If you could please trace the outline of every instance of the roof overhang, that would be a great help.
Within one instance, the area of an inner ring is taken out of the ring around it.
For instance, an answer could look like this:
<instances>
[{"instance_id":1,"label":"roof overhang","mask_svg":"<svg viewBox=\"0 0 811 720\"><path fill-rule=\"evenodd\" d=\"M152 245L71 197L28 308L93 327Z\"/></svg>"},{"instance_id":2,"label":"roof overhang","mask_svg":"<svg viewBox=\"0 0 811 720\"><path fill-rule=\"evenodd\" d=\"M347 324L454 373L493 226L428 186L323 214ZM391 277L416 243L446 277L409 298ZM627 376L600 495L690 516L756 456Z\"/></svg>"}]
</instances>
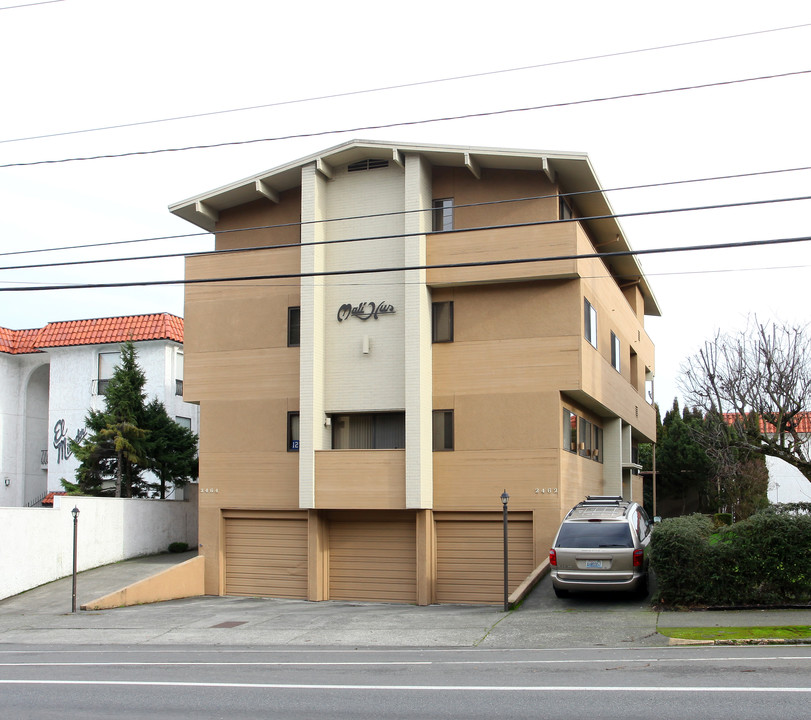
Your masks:
<instances>
[{"instance_id":1,"label":"roof overhang","mask_svg":"<svg viewBox=\"0 0 811 720\"><path fill-rule=\"evenodd\" d=\"M301 168L315 162L317 170L327 177L331 176L332 168L367 159L386 159L403 166L406 153L418 153L435 166L466 167L476 176L484 168L543 172L566 193L577 193L576 202L580 215L588 219L581 221L587 226L599 253L630 251L630 246L618 221L603 191L588 157L585 153L383 142L379 141L353 140L170 205L170 212L209 232L214 232L220 212L264 197L278 203L280 193L301 186ZM645 314L659 316L661 311L635 255L625 255L610 258L609 266L620 284L638 284L644 299Z\"/></svg>"}]
</instances>

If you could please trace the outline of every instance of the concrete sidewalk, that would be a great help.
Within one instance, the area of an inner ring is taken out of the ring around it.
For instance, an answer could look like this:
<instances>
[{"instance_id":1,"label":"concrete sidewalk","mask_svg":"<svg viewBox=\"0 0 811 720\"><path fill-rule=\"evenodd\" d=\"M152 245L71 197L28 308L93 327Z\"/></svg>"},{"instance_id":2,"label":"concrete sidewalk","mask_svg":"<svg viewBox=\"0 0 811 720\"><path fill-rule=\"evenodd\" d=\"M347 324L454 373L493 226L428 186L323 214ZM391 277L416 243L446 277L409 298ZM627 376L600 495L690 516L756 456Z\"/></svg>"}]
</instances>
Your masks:
<instances>
[{"instance_id":1,"label":"concrete sidewalk","mask_svg":"<svg viewBox=\"0 0 811 720\"><path fill-rule=\"evenodd\" d=\"M618 595L586 596L556 599L548 577L543 579L518 608L508 613L495 606L436 605L425 607L383 603L319 602L242 597L207 596L108 610L71 612L71 580L70 576L0 602L0 644L66 643L79 645L164 644L219 646L234 645L268 646L553 648L666 646L671 641L656 632L657 626L726 626L811 625L811 610L695 612L657 613L644 602ZM81 573L77 583L77 606L149 576L195 555L189 553L136 559Z\"/></svg>"}]
</instances>

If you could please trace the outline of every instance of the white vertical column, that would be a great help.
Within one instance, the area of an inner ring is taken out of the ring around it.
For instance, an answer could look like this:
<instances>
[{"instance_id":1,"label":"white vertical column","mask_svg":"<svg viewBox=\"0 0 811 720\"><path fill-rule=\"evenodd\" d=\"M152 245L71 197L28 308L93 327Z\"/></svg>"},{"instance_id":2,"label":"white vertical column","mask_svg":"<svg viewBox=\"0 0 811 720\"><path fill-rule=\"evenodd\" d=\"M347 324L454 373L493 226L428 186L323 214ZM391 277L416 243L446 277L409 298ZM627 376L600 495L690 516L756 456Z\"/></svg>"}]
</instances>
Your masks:
<instances>
[{"instance_id":1,"label":"white vertical column","mask_svg":"<svg viewBox=\"0 0 811 720\"><path fill-rule=\"evenodd\" d=\"M300 416L299 469L299 504L301 508L315 508L315 451L325 448L329 438L324 426L324 372L325 346L324 335L325 281L323 277L304 277L301 281L300 345ZM326 182L313 163L302 168L301 229L301 273L321 272L325 267L325 246L313 244L326 238L325 224L312 224L325 218L325 202Z\"/></svg>"},{"instance_id":2,"label":"white vertical column","mask_svg":"<svg viewBox=\"0 0 811 720\"><path fill-rule=\"evenodd\" d=\"M432 441L432 357L431 334L431 295L426 283L426 270L410 270L405 273L405 401L406 423L406 508L431 508L433 504ZM405 266L423 266L426 262L426 234L431 228L431 211L422 212L408 212L431 207L432 192L430 164L419 154L407 154L405 169Z\"/></svg>"},{"instance_id":3,"label":"white vertical column","mask_svg":"<svg viewBox=\"0 0 811 720\"><path fill-rule=\"evenodd\" d=\"M621 418L604 419L604 435L603 492L607 495L622 495L623 432Z\"/></svg>"}]
</instances>

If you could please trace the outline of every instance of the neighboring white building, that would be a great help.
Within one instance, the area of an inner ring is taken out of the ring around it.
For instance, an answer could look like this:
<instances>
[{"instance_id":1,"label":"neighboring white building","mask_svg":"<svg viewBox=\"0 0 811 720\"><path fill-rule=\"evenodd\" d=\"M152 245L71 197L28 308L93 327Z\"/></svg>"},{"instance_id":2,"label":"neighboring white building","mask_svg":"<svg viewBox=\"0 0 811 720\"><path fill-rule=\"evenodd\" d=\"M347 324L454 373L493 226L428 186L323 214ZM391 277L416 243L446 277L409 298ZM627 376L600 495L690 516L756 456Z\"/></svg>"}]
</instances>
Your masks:
<instances>
[{"instance_id":1,"label":"neighboring white building","mask_svg":"<svg viewBox=\"0 0 811 720\"><path fill-rule=\"evenodd\" d=\"M148 399L156 397L163 402L169 415L199 434L199 406L183 401L183 318L164 313L158 314L48 323L43 329L11 330L0 327L0 506L23 506L36 504L49 492L62 491L61 478L73 481L78 463L68 447L68 438L81 438L85 431L84 422L89 409L104 409L103 390L117 361L121 343L132 340L136 348L138 362L146 376L145 391Z\"/></svg>"}]
</instances>

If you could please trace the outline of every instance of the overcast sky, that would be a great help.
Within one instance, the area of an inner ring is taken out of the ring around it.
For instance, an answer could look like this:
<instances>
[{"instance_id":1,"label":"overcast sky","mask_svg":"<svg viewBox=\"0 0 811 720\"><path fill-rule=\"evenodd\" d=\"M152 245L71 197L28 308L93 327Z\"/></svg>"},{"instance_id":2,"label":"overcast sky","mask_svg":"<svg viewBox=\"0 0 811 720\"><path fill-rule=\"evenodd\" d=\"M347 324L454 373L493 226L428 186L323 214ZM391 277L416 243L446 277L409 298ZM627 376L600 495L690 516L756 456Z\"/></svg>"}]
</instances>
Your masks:
<instances>
[{"instance_id":1,"label":"overcast sky","mask_svg":"<svg viewBox=\"0 0 811 720\"><path fill-rule=\"evenodd\" d=\"M261 2L257 0L142 0L137 3L71 0L7 9L27 0L0 0L0 65L3 69L0 165L180 147L350 129L343 133L209 149L0 169L0 267L158 253L206 251L214 246L210 236L43 254L6 253L196 232L197 228L169 214L167 205L353 138L588 153L604 188L610 188L811 166L808 123L811 74L651 95L656 91L811 70L811 5L800 0L766 2L502 2L488 6L464 2ZM646 321L657 350L656 397L664 411L673 402L680 363L716 331L743 328L747 316L801 323L808 319L811 242L765 247L646 256L641 260L664 314ZM620 219L633 248L637 250L810 236L808 200ZM182 286L137 289L0 293L0 326L21 329L60 320L167 311L183 315ZM616 213L637 213L811 195L811 171L795 171L738 179L608 193ZM137 279L182 279L182 259L0 271L0 288ZM529 66L534 69L133 127L24 140L20 139L275 103ZM362 127L628 95L640 97L377 130Z\"/></svg>"}]
</instances>

